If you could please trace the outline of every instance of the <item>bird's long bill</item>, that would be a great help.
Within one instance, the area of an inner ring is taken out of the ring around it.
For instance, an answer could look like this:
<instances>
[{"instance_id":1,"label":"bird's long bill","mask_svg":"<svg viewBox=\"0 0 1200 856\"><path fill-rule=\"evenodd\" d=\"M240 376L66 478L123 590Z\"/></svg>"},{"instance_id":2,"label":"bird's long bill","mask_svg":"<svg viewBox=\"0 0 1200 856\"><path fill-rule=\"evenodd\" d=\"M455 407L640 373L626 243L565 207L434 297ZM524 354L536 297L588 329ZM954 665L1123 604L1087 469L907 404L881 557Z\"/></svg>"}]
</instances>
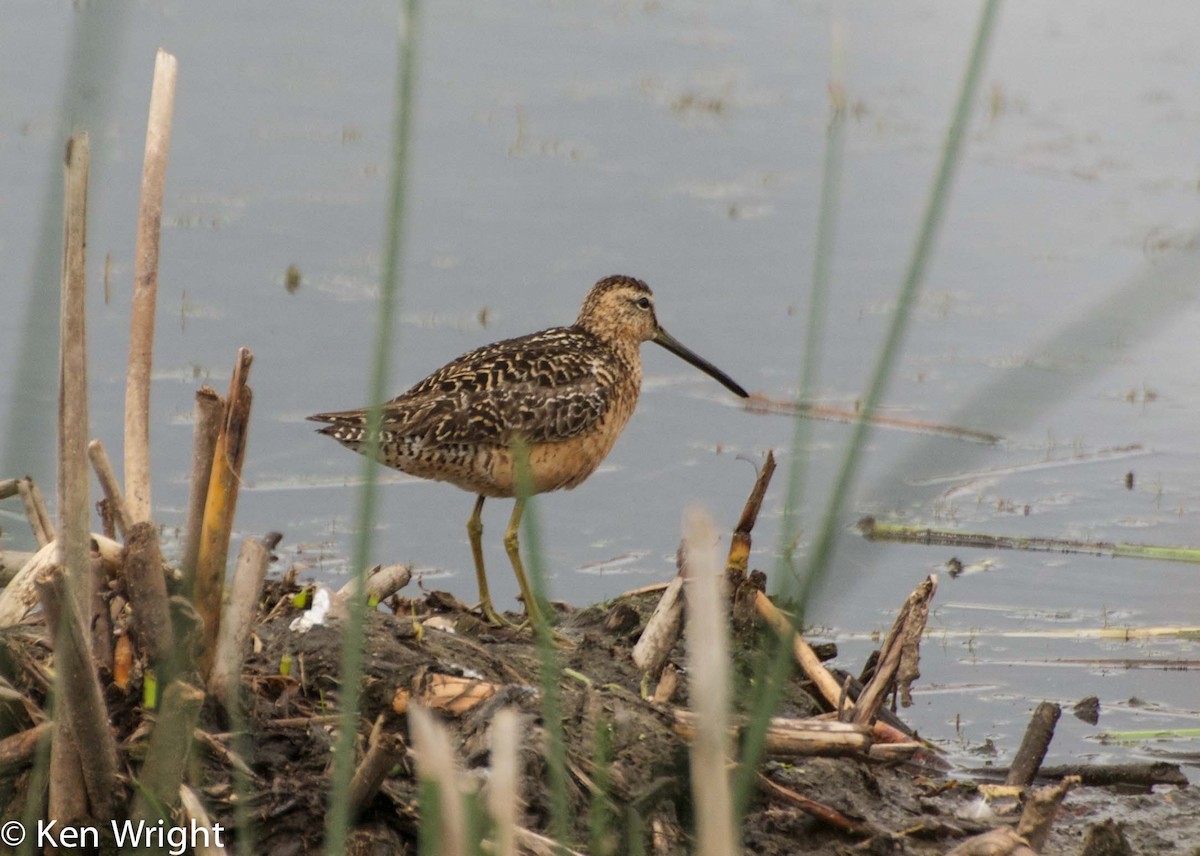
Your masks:
<instances>
[{"instance_id":1,"label":"bird's long bill","mask_svg":"<svg viewBox=\"0 0 1200 856\"><path fill-rule=\"evenodd\" d=\"M694 353L665 331L662 327L658 327L653 341L687 362L709 375L735 394L743 398L748 397L748 393L735 381L711 363Z\"/></svg>"}]
</instances>

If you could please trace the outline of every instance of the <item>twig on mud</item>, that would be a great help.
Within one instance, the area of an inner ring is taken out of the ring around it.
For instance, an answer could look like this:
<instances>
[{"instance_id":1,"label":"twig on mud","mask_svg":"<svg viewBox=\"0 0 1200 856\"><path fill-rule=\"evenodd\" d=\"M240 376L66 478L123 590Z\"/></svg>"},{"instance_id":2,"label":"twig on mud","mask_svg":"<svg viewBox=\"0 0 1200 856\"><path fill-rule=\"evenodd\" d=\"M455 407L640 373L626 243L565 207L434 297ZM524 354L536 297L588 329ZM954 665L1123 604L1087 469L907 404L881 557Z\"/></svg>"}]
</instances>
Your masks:
<instances>
[{"instance_id":1,"label":"twig on mud","mask_svg":"<svg viewBox=\"0 0 1200 856\"><path fill-rule=\"evenodd\" d=\"M181 566L183 590L187 592L193 591L205 512L205 508L215 451L225 409L225 402L216 391L207 386L203 386L195 393L192 457L187 521L184 539L184 551Z\"/></svg>"},{"instance_id":2,"label":"twig on mud","mask_svg":"<svg viewBox=\"0 0 1200 856\"><path fill-rule=\"evenodd\" d=\"M156 821L165 809L168 819L172 809L178 804L181 786L193 742L193 732L205 697L202 691L180 680L173 680L163 694L162 701L149 742L145 759L138 773L138 785L130 816L135 821Z\"/></svg>"},{"instance_id":3,"label":"twig on mud","mask_svg":"<svg viewBox=\"0 0 1200 856\"><path fill-rule=\"evenodd\" d=\"M149 522L152 518L149 448L149 408L156 299L157 295L159 247L164 190L174 104L177 64L175 57L160 48L156 56L148 117L134 263L134 288L131 317L124 432L124 473L130 523Z\"/></svg>"},{"instance_id":4,"label":"twig on mud","mask_svg":"<svg viewBox=\"0 0 1200 856\"><path fill-rule=\"evenodd\" d=\"M242 543L235 568L231 594L221 623L212 670L207 685L209 693L228 711L238 704L238 691L241 685L241 673L249 637L257 615L270 558L270 550L258 540L248 539Z\"/></svg>"},{"instance_id":5,"label":"twig on mud","mask_svg":"<svg viewBox=\"0 0 1200 856\"><path fill-rule=\"evenodd\" d=\"M349 814L353 818L358 817L374 797L388 774L407 754L407 747L401 734L397 732L385 732L383 725L384 718L381 713L376 719L369 737L367 752L355 771L350 784L348 799Z\"/></svg>"},{"instance_id":6,"label":"twig on mud","mask_svg":"<svg viewBox=\"0 0 1200 856\"><path fill-rule=\"evenodd\" d=\"M726 565L726 574L744 578L748 569L748 559L751 547L751 533L776 466L773 451L768 451L766 459L758 474L756 481L733 533Z\"/></svg>"},{"instance_id":7,"label":"twig on mud","mask_svg":"<svg viewBox=\"0 0 1200 856\"><path fill-rule=\"evenodd\" d=\"M781 756L812 756L833 757L849 755L866 756L872 744L870 726L822 720L773 717L766 733L765 750L768 755ZM696 733L698 717L689 711L677 709L672 711L674 719L674 732L686 740L692 740ZM737 736L739 727L735 725L729 728L730 736Z\"/></svg>"},{"instance_id":8,"label":"twig on mud","mask_svg":"<svg viewBox=\"0 0 1200 856\"><path fill-rule=\"evenodd\" d=\"M863 821L852 819L833 808L803 795L774 781L759 772L755 777L763 792L782 800L815 818L829 825L856 836L868 837L876 834L870 825Z\"/></svg>"},{"instance_id":9,"label":"twig on mud","mask_svg":"<svg viewBox=\"0 0 1200 856\"><path fill-rule=\"evenodd\" d=\"M88 444L87 451L93 469L112 510L113 520L120 535L124 537L128 534L129 522L129 512L124 500L119 483L102 442L98 439L94 439Z\"/></svg>"},{"instance_id":10,"label":"twig on mud","mask_svg":"<svg viewBox=\"0 0 1200 856\"><path fill-rule=\"evenodd\" d=\"M193 601L204 624L204 631L201 655L201 673L207 676L212 666L221 617L221 603L229 543L245 454L252 395L247 382L253 356L249 349L240 347L226 400L226 410L214 454L196 568Z\"/></svg>"}]
</instances>

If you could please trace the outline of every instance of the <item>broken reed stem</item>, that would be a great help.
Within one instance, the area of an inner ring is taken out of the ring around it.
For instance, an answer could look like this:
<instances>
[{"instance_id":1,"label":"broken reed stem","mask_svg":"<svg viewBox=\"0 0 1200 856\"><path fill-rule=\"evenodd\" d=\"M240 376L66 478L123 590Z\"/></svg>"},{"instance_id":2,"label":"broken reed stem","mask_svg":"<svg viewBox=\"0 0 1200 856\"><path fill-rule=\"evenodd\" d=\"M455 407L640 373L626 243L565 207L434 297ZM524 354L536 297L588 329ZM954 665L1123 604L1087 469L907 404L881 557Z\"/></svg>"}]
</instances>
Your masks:
<instances>
[{"instance_id":1,"label":"broken reed stem","mask_svg":"<svg viewBox=\"0 0 1200 856\"><path fill-rule=\"evenodd\" d=\"M159 687L165 687L174 669L176 653L162 557L156 526L152 522L140 521L132 525L127 539L125 569L132 611L137 624L141 644L158 671Z\"/></svg>"},{"instance_id":2,"label":"broken reed stem","mask_svg":"<svg viewBox=\"0 0 1200 856\"><path fill-rule=\"evenodd\" d=\"M162 209L178 65L172 55L160 49L156 56L147 127L134 265L134 290L131 317L129 360L127 377L124 438L124 471L130 523L149 522L152 517L149 454L149 407Z\"/></svg>"},{"instance_id":3,"label":"broken reed stem","mask_svg":"<svg viewBox=\"0 0 1200 856\"><path fill-rule=\"evenodd\" d=\"M111 616L108 603L103 596L107 589L108 573L103 559L97 552L91 552L89 558L89 578L87 584L89 599L89 611L85 614L89 616L90 639L93 657L96 663L111 671L113 667L113 636Z\"/></svg>"},{"instance_id":4,"label":"broken reed stem","mask_svg":"<svg viewBox=\"0 0 1200 856\"><path fill-rule=\"evenodd\" d=\"M14 478L0 480L0 501L19 494L19 489L18 480Z\"/></svg>"},{"instance_id":5,"label":"broken reed stem","mask_svg":"<svg viewBox=\"0 0 1200 856\"><path fill-rule=\"evenodd\" d=\"M748 559L751 547L751 533L754 526L767 490L776 467L773 451L768 451L766 459L758 474L755 484L745 505L740 519L733 533L726 565L726 573L745 578L748 568Z\"/></svg>"},{"instance_id":6,"label":"broken reed stem","mask_svg":"<svg viewBox=\"0 0 1200 856\"><path fill-rule=\"evenodd\" d=\"M695 737L691 744L691 786L697 812L696 835L699 856L729 856L738 852L738 836L735 830L729 772L731 743L727 731L729 691L729 642L722 584L724 580L718 547L716 526L707 513L694 507L685 512L683 546L688 613L687 658L690 681L689 695L697 719Z\"/></svg>"},{"instance_id":7,"label":"broken reed stem","mask_svg":"<svg viewBox=\"0 0 1200 856\"><path fill-rule=\"evenodd\" d=\"M18 481L18 489L31 529L38 544L39 548L45 547L56 539L56 532L45 505L44 499L38 487L31 477L26 476Z\"/></svg>"},{"instance_id":8,"label":"broken reed stem","mask_svg":"<svg viewBox=\"0 0 1200 856\"><path fill-rule=\"evenodd\" d=\"M101 821L115 817L114 804L119 787L117 777L117 750L100 686L88 647L81 617L68 593L62 568L52 567L40 575L37 584L54 648L55 672L55 729L52 747L51 807L56 804L53 747L60 744L78 747L78 760L91 817ZM65 823L69 817L60 817Z\"/></svg>"},{"instance_id":9,"label":"broken reed stem","mask_svg":"<svg viewBox=\"0 0 1200 856\"><path fill-rule=\"evenodd\" d=\"M88 445L87 451L93 470L110 505L114 523L119 534L123 538L127 537L129 526L129 513L118 481L102 442L98 439L92 439Z\"/></svg>"},{"instance_id":10,"label":"broken reed stem","mask_svg":"<svg viewBox=\"0 0 1200 856\"><path fill-rule=\"evenodd\" d=\"M367 753L356 769L351 780L347 799L351 817L358 817L374 797L391 770L406 756L407 748L402 736L398 733L385 731L383 725L384 718L381 714L376 720L370 734Z\"/></svg>"},{"instance_id":11,"label":"broken reed stem","mask_svg":"<svg viewBox=\"0 0 1200 856\"><path fill-rule=\"evenodd\" d=\"M259 540L247 539L241 545L233 578L231 594L225 607L224 615L220 625L213 665L207 684L208 691L227 711L239 702L238 691L241 685L241 674L248 640L256 617L271 553Z\"/></svg>"},{"instance_id":12,"label":"broken reed stem","mask_svg":"<svg viewBox=\"0 0 1200 856\"><path fill-rule=\"evenodd\" d=\"M252 397L247 381L253 355L247 348L240 348L232 376L224 416L214 453L196 565L193 601L204 625L201 655L201 672L206 678L212 667L220 625L222 596L229 544L245 452Z\"/></svg>"},{"instance_id":13,"label":"broken reed stem","mask_svg":"<svg viewBox=\"0 0 1200 856\"><path fill-rule=\"evenodd\" d=\"M914 589L900 609L881 649L875 673L859 695L849 721L865 725L875 718L889 690L894 686L898 687L904 708L911 705L911 684L919 675L918 667L920 638L925 629L930 603L937 589L937 575L930 575Z\"/></svg>"},{"instance_id":14,"label":"broken reed stem","mask_svg":"<svg viewBox=\"0 0 1200 856\"><path fill-rule=\"evenodd\" d=\"M681 569L664 591L631 652L632 662L651 678L656 678L664 665L681 632L683 608L683 574Z\"/></svg>"},{"instance_id":15,"label":"broken reed stem","mask_svg":"<svg viewBox=\"0 0 1200 856\"><path fill-rule=\"evenodd\" d=\"M377 565L368 572L364 587L364 596L368 605L380 603L407 585L411 579L411 565L395 564L385 567ZM351 597L359 584L356 577L339 589L337 595L345 600Z\"/></svg>"},{"instance_id":16,"label":"broken reed stem","mask_svg":"<svg viewBox=\"0 0 1200 856\"><path fill-rule=\"evenodd\" d=\"M33 763L39 742L54 726L49 722L43 722L35 726L16 733L0 740L0 778L7 780L15 779L18 772Z\"/></svg>"},{"instance_id":17,"label":"broken reed stem","mask_svg":"<svg viewBox=\"0 0 1200 856\"><path fill-rule=\"evenodd\" d=\"M144 761L138 773L138 787L130 816L135 821L154 822L161 818L170 822L172 809L179 803L181 786L192 744L192 737L205 697L202 691L180 680L173 680L165 690Z\"/></svg>"},{"instance_id":18,"label":"broken reed stem","mask_svg":"<svg viewBox=\"0 0 1200 856\"><path fill-rule=\"evenodd\" d=\"M1005 780L1005 784L1010 786L1027 787L1031 785L1037 775L1054 734L1055 728L1061 713L1061 707L1055 703L1044 701L1037 706L1031 718Z\"/></svg>"},{"instance_id":19,"label":"broken reed stem","mask_svg":"<svg viewBox=\"0 0 1200 856\"><path fill-rule=\"evenodd\" d=\"M197 563L203 526L206 500L211 476L214 453L224 414L225 402L216 391L207 386L203 386L195 393L192 457L187 521L184 539L184 551L181 566L183 590L191 593L194 587Z\"/></svg>"}]
</instances>

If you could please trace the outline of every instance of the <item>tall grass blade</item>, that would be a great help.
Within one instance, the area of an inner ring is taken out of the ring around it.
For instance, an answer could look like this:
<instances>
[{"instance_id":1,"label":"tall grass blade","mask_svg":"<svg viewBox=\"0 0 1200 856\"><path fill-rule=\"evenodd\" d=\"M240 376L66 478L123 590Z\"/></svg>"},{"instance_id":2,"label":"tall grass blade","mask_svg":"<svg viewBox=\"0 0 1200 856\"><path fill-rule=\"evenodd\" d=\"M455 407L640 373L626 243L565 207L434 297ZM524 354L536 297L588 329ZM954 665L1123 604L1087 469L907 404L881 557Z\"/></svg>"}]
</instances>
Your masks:
<instances>
[{"instance_id":1,"label":"tall grass blade","mask_svg":"<svg viewBox=\"0 0 1200 856\"><path fill-rule=\"evenodd\" d=\"M458 785L458 773L451 741L446 729L435 720L432 713L419 704L415 703L409 707L407 714L418 764L418 775L423 782L432 783L438 795L436 810L422 802L422 839L436 827L439 847L436 851L427 851L423 845L420 852L435 852L440 856L467 856L468 822L464 808L464 801Z\"/></svg>"},{"instance_id":2,"label":"tall grass blade","mask_svg":"<svg viewBox=\"0 0 1200 856\"><path fill-rule=\"evenodd\" d=\"M520 717L515 710L507 708L497 712L491 724L490 747L491 773L488 784L488 807L495 825L495 856L517 856L516 829L520 803L520 781L518 765L518 746L520 742Z\"/></svg>"},{"instance_id":3,"label":"tall grass blade","mask_svg":"<svg viewBox=\"0 0 1200 856\"><path fill-rule=\"evenodd\" d=\"M375 514L376 490L376 463L383 402L387 389L388 359L393 343L394 322L402 269L405 225L405 209L412 130L412 114L417 70L418 0L407 0L400 23L392 154L392 177L383 262L379 316L368 401L374 402L369 413L362 486L358 518L359 524L352 567L355 575L355 595L350 598L346 627L342 642L340 670L341 691L339 732L334 754L330 801L325 830L325 852L331 856L342 856L350 822L347 796L354 765L354 750L359 714L359 699L362 668L362 641L366 607L364 587Z\"/></svg>"},{"instance_id":4,"label":"tall grass blade","mask_svg":"<svg viewBox=\"0 0 1200 856\"><path fill-rule=\"evenodd\" d=\"M951 186L965 141L966 130L978 89L999 5L998 0L985 0L933 186L899 293L896 310L887 331L861 408L862 418L855 423L831 493L804 574L796 582L797 622L802 621L804 608L813 589L827 571L839 533L841 516L855 479L871 425L870 421L885 393L903 341L904 334L942 222ZM778 704L783 682L791 670L791 640L782 640L768 666L759 670L754 709L746 734L735 796L739 817L747 805L769 718ZM785 530L797 512L785 510ZM802 448L792 448L793 460L804 452ZM780 570L790 570L790 565L781 561ZM780 575L785 582L791 582L790 575ZM783 556L791 543L784 543Z\"/></svg>"},{"instance_id":5,"label":"tall grass blade","mask_svg":"<svg viewBox=\"0 0 1200 856\"><path fill-rule=\"evenodd\" d=\"M559 692L561 673L557 657L553 631L549 623L550 607L547 599L536 506L530 497L532 484L527 447L517 442L514 448L518 484L517 489L518 501L526 501L522 522L522 539L526 548L526 568L530 586L538 607L532 618L540 669L543 726L547 736L547 776L551 803L550 836L557 844L560 852L564 852L569 838L570 816L565 744Z\"/></svg>"}]
</instances>

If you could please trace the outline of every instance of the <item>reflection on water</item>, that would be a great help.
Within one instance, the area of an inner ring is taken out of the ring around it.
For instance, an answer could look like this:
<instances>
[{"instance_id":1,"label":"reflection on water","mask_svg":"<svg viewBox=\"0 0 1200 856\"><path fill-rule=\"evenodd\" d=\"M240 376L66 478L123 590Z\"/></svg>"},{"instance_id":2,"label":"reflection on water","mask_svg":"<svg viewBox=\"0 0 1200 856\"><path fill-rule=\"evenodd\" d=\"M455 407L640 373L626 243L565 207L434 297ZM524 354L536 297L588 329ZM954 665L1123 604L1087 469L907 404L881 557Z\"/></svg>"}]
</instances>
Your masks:
<instances>
[{"instance_id":1,"label":"reflection on water","mask_svg":"<svg viewBox=\"0 0 1200 856\"><path fill-rule=\"evenodd\" d=\"M1197 114L1192 107L1200 10L1185 0L1143 7L1077 1L1006 8L944 235L887 401L894 414L1004 435L997 447L877 430L834 568L812 618L836 636L853 671L914 583L952 558L987 570L941 582L912 719L929 736L971 747L989 738L1011 751L1034 702L1101 696L1099 728L1064 717L1052 752L1103 754L1098 730L1176 724L1196 711L1177 674L1111 665L1127 658L1197 658L1193 641L1009 635L1009 630L1195 624L1200 600L1192 569L1145 562L867 544L848 528L862 513L1005 534L1199 543L1200 459L1196 452L1195 306L1181 299L1167 312L1128 291L1116 315L1150 320L1133 336L1074 321L1133 276L1153 283L1164 250L1187 246L1195 219ZM426 11L401 329L391 371L396 391L480 343L570 321L590 283L611 272L641 276L655 289L664 325L752 390L782 401L794 395L825 123L829 14L823 7L717 8L688 2L572 4L435 3ZM154 48L161 44L179 56L180 80L164 221L152 460L161 523L178 527L186 495L193 387L204 381L222 389L238 345L253 349L255 404L238 524L243 534L284 531L283 557L331 577L349 552L362 462L313 434L303 414L362 404L374 312L388 152L394 23L389 4L355 2L254 13L236 4L171 4L130 11L90 92L112 98L112 117L93 120L90 331L93 430L119 462L127 316L146 96ZM976 12L970 4L845 7L851 118L821 401L852 410L888 318L939 147ZM786 415L745 412L665 353L646 352L647 379L639 409L605 466L577 490L538 499L552 594L587 603L672 573L682 507L699 501L731 529L766 449L785 450L792 430ZM8 267L0 321L0 362L15 367L23 333L33 376L0 371L5 427L54 406L53 316L25 330L28 305L53 303L58 249L37 256L41 231L57 236L58 110L75 10L70 4L17 4L0 36L6 126L0 132L0 245ZM466 493L384 473L377 558L448 570L435 584L472 597ZM848 432L844 425L816 423L810 442L809 527ZM8 470L54 484L48 431L1 437ZM751 561L771 569L782 488L769 493ZM484 538L498 602L514 607L515 588L497 538ZM493 535L507 522L507 502L490 502L484 516ZM3 546L27 546L23 526L5 516ZM934 484L957 471L987 478ZM298 289L286 288L290 265L303 272ZM1138 445L1136 457L1100 454ZM101 293L108 254L110 300ZM1074 456L1073 466L1035 465Z\"/></svg>"}]
</instances>

